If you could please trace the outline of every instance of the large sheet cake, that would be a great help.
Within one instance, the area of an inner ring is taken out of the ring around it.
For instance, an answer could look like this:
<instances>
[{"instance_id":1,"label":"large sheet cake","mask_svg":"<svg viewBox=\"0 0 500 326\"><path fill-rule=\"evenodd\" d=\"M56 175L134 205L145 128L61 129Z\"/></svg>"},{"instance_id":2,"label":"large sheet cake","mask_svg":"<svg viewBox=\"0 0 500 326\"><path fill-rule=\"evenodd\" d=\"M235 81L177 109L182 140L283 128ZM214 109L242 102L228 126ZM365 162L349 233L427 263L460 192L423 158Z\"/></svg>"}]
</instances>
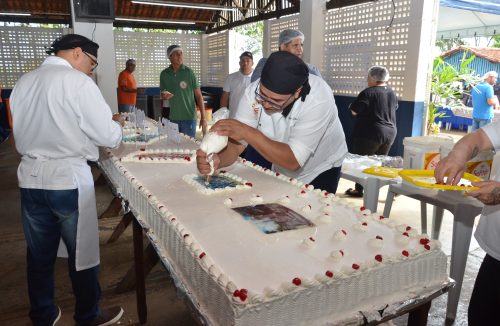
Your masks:
<instances>
[{"instance_id":1,"label":"large sheet cake","mask_svg":"<svg viewBox=\"0 0 500 326\"><path fill-rule=\"evenodd\" d=\"M144 164L137 162L122 162L119 158L137 150L135 146L123 145L118 149L104 151L99 164L122 196L127 199L137 218L146 229L165 265L169 268L177 284L194 304L206 323L216 325L302 325L355 324L382 317L376 311L382 309L387 313L406 300L423 296L436 290L448 281L446 268L447 260L438 242L420 234L410 226L397 223L317 189L242 160L226 169L226 173L240 178L251 187L232 188L208 195L198 191L182 178L196 174L196 164ZM273 215L275 211L304 218L300 224L266 233L259 223L254 222L260 218L251 208L261 205ZM188 139L182 139L181 144L175 144L174 148L196 149L199 145ZM161 140L149 149L165 149L169 146L166 140Z\"/></svg>"}]
</instances>

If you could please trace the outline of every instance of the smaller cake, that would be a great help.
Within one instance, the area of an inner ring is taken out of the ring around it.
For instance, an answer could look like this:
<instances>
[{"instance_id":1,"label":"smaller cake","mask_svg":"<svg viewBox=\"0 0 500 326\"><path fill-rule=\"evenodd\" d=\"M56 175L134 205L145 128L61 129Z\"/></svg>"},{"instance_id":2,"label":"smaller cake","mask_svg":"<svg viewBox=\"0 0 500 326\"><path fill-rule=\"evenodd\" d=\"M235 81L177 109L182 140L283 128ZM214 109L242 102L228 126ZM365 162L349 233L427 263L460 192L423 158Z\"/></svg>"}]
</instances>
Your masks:
<instances>
[{"instance_id":1,"label":"smaller cake","mask_svg":"<svg viewBox=\"0 0 500 326\"><path fill-rule=\"evenodd\" d=\"M164 136L160 136L157 130L143 130L143 132L136 132L128 134L124 134L122 137L122 142L126 144L150 144L164 138Z\"/></svg>"},{"instance_id":2,"label":"smaller cake","mask_svg":"<svg viewBox=\"0 0 500 326\"><path fill-rule=\"evenodd\" d=\"M195 161L195 151L187 149L168 149L164 150L160 149L154 149L150 150L140 150L129 154L121 158L122 162L128 162L151 163L190 163Z\"/></svg>"},{"instance_id":3,"label":"smaller cake","mask_svg":"<svg viewBox=\"0 0 500 326\"><path fill-rule=\"evenodd\" d=\"M233 174L222 171L210 177L210 181L206 183L206 176L203 176L195 174L191 174L183 176L183 180L196 188L198 192L208 195L219 193L230 192L238 190L250 189L252 188L252 184L246 180L245 180L240 177Z\"/></svg>"}]
</instances>

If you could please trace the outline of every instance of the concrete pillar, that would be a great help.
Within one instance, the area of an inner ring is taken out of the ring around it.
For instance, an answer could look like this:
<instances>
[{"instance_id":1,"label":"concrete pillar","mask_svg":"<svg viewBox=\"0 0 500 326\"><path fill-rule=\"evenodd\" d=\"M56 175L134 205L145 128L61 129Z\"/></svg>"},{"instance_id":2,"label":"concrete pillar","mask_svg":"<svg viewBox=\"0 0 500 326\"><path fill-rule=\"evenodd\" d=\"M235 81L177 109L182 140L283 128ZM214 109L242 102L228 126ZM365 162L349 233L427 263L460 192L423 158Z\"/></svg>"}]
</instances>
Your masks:
<instances>
[{"instance_id":1,"label":"concrete pillar","mask_svg":"<svg viewBox=\"0 0 500 326\"><path fill-rule=\"evenodd\" d=\"M300 7L299 24L299 28L305 35L303 59L306 62L313 64L321 70L323 59L324 39L323 37L325 29L326 0L315 0L313 1L301 1Z\"/></svg>"},{"instance_id":2,"label":"concrete pillar","mask_svg":"<svg viewBox=\"0 0 500 326\"><path fill-rule=\"evenodd\" d=\"M83 22L75 21L75 18L73 2L77 0L71 0L71 8L73 29L73 33L82 35L90 39L99 44L98 57L98 66L94 72L93 78L111 109L114 112L118 112L117 93L117 76L115 58L115 50L113 28L113 22L105 23ZM122 66L126 66L124 62Z\"/></svg>"}]
</instances>

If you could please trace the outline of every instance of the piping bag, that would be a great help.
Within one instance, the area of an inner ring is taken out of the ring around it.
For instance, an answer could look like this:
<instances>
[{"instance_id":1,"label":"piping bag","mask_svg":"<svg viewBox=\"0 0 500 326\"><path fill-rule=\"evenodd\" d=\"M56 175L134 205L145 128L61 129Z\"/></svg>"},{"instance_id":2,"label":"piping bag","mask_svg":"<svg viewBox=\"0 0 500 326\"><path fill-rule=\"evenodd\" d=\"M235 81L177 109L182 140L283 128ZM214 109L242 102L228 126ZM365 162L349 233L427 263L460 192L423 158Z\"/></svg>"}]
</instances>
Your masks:
<instances>
[{"instance_id":1,"label":"piping bag","mask_svg":"<svg viewBox=\"0 0 500 326\"><path fill-rule=\"evenodd\" d=\"M228 136L221 136L214 132L209 132L204 135L200 145L200 149L206 153L207 153L207 161L210 165L211 169L210 173L206 176L205 182L205 186L209 186L211 175L215 172L213 159L213 155L218 153L224 149L227 145L228 141Z\"/></svg>"}]
</instances>

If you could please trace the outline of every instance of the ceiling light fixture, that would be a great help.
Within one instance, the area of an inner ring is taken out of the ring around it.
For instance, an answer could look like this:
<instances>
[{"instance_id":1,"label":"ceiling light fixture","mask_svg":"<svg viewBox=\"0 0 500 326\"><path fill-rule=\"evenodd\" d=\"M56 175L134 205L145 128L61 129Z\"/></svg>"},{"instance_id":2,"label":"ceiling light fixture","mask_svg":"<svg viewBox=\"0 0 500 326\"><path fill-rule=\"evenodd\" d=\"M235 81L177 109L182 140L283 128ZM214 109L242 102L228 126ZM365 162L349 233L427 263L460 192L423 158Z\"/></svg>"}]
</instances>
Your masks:
<instances>
[{"instance_id":1,"label":"ceiling light fixture","mask_svg":"<svg viewBox=\"0 0 500 326\"><path fill-rule=\"evenodd\" d=\"M131 2L135 4L140 4L151 5L171 7L185 8L194 9L214 10L225 11L233 11L238 9L236 8L217 5L201 4L188 3L172 2L166 2L150 0L132 0Z\"/></svg>"},{"instance_id":2,"label":"ceiling light fixture","mask_svg":"<svg viewBox=\"0 0 500 326\"><path fill-rule=\"evenodd\" d=\"M0 12L0 15L7 16L31 16L31 13L23 13L7 12Z\"/></svg>"},{"instance_id":3,"label":"ceiling light fixture","mask_svg":"<svg viewBox=\"0 0 500 326\"><path fill-rule=\"evenodd\" d=\"M128 18L120 17L116 17L115 20L124 21L143 22L153 23L172 24L177 24L194 25L195 23L196 22L188 21L176 21L158 20L142 19Z\"/></svg>"}]
</instances>

